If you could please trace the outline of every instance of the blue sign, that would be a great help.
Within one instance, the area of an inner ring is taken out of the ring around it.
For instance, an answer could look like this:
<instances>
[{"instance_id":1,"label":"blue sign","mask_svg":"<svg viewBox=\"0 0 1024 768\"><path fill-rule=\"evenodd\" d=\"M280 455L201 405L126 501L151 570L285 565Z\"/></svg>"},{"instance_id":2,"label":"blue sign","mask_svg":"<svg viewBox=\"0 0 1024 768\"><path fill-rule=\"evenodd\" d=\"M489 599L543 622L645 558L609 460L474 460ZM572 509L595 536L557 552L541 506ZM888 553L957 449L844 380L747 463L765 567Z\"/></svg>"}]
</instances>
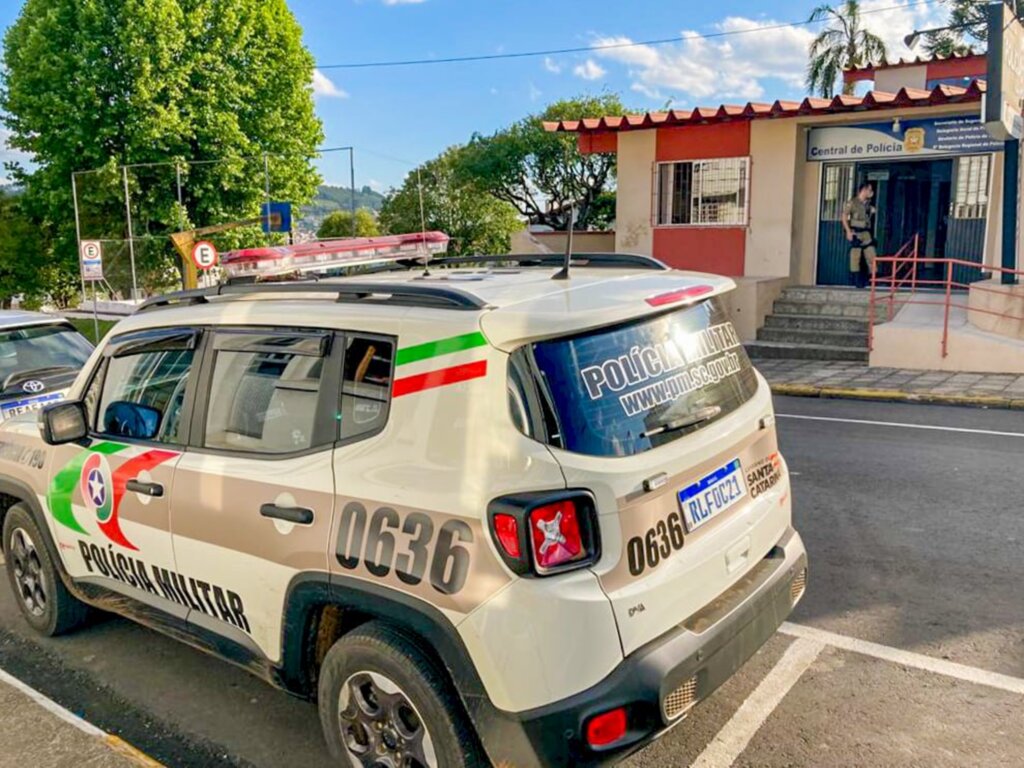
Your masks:
<instances>
[{"instance_id":1,"label":"blue sign","mask_svg":"<svg viewBox=\"0 0 1024 768\"><path fill-rule=\"evenodd\" d=\"M899 118L885 122L812 128L808 137L807 159L811 161L826 161L837 160L852 161L883 158L913 158L997 152L1003 150L1003 143L995 140L988 133L978 117L968 116L950 116L916 120Z\"/></svg>"},{"instance_id":2,"label":"blue sign","mask_svg":"<svg viewBox=\"0 0 1024 768\"><path fill-rule=\"evenodd\" d=\"M291 202L268 202L261 205L262 230L267 233L274 232L291 232Z\"/></svg>"}]
</instances>

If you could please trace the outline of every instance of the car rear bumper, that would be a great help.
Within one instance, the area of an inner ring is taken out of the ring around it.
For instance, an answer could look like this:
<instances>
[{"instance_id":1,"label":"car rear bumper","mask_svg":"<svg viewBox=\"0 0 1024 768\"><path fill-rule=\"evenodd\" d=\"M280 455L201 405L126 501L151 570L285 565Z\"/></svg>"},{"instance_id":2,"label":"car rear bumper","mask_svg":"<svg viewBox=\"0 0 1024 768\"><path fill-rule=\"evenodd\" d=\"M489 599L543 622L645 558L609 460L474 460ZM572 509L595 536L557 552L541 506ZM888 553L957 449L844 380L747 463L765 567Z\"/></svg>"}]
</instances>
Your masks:
<instances>
[{"instance_id":1,"label":"car rear bumper","mask_svg":"<svg viewBox=\"0 0 1024 768\"><path fill-rule=\"evenodd\" d=\"M507 755L494 740L481 734L491 756L515 765L603 765L617 762L680 723L694 703L705 698L729 678L775 633L802 595L806 582L807 556L798 532L790 528L761 562L733 586L697 614L631 654L604 681L572 697L530 711L507 715L516 719L523 738L512 739L519 747ZM621 706L627 709L627 733L620 741L601 749L592 749L585 744L585 727L591 717ZM529 754L522 753L528 743Z\"/></svg>"}]
</instances>

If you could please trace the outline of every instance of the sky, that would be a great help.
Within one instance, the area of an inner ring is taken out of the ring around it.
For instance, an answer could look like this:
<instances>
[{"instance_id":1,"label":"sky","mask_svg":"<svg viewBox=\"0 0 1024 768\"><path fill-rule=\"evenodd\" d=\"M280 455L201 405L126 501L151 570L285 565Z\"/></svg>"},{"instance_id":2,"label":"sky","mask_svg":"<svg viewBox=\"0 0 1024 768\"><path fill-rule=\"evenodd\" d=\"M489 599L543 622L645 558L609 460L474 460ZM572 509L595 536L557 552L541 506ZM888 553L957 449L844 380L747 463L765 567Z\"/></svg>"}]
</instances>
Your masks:
<instances>
[{"instance_id":1,"label":"sky","mask_svg":"<svg viewBox=\"0 0 1024 768\"><path fill-rule=\"evenodd\" d=\"M586 93L616 92L633 111L644 111L803 97L807 47L818 27L760 28L804 20L819 0L586 0L290 0L290 7L303 28L305 42L317 62L313 85L317 111L324 124L325 147L354 146L356 186L368 185L380 191L399 185L408 171L452 145L466 142L474 133L489 134L541 109L549 102ZM867 26L887 42L891 58L910 55L901 40L910 30L941 26L946 15L938 0L861 0ZM480 62L387 67L334 68L340 64L485 55L595 46L673 37L672 43ZM326 182L348 187L348 152L325 153L318 164ZM0 0L0 29L12 24L20 10L20 0ZM4 144L4 129L0 126L0 161L19 157ZM707 38L701 36L736 31L744 34Z\"/></svg>"}]
</instances>

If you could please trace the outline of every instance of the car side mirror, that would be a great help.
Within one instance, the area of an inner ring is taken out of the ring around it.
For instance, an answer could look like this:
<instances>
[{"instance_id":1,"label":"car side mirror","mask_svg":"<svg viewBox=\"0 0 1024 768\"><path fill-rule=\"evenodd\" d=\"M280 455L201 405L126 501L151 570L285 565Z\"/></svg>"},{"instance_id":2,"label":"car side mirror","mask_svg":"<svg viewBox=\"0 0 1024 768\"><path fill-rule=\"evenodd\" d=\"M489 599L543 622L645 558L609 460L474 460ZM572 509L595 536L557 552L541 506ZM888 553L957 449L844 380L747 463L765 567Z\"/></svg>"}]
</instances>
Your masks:
<instances>
[{"instance_id":1,"label":"car side mirror","mask_svg":"<svg viewBox=\"0 0 1024 768\"><path fill-rule=\"evenodd\" d=\"M67 401L47 408L40 414L40 424L44 441L51 445L58 445L78 441L86 437L88 433L88 425L85 407L81 401Z\"/></svg>"}]
</instances>

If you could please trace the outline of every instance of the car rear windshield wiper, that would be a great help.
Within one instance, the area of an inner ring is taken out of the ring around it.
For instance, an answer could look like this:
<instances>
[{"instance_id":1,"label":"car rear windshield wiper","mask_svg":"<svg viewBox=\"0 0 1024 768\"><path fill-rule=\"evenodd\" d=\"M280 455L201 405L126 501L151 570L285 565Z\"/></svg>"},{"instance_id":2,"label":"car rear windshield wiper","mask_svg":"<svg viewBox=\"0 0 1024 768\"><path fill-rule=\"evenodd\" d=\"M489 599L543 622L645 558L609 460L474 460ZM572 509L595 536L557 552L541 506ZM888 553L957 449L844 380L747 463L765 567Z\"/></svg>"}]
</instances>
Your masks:
<instances>
[{"instance_id":1,"label":"car rear windshield wiper","mask_svg":"<svg viewBox=\"0 0 1024 768\"><path fill-rule=\"evenodd\" d=\"M641 437L649 437L668 432L675 431L700 424L714 418L720 414L722 410L721 406L715 405L702 408L677 419L672 420L663 424L641 433Z\"/></svg>"},{"instance_id":2,"label":"car rear windshield wiper","mask_svg":"<svg viewBox=\"0 0 1024 768\"><path fill-rule=\"evenodd\" d=\"M62 365L64 366L45 366L32 369L16 371L5 378L0 389L7 390L16 384L36 378L59 374L69 372L73 372L78 369L74 366Z\"/></svg>"}]
</instances>

